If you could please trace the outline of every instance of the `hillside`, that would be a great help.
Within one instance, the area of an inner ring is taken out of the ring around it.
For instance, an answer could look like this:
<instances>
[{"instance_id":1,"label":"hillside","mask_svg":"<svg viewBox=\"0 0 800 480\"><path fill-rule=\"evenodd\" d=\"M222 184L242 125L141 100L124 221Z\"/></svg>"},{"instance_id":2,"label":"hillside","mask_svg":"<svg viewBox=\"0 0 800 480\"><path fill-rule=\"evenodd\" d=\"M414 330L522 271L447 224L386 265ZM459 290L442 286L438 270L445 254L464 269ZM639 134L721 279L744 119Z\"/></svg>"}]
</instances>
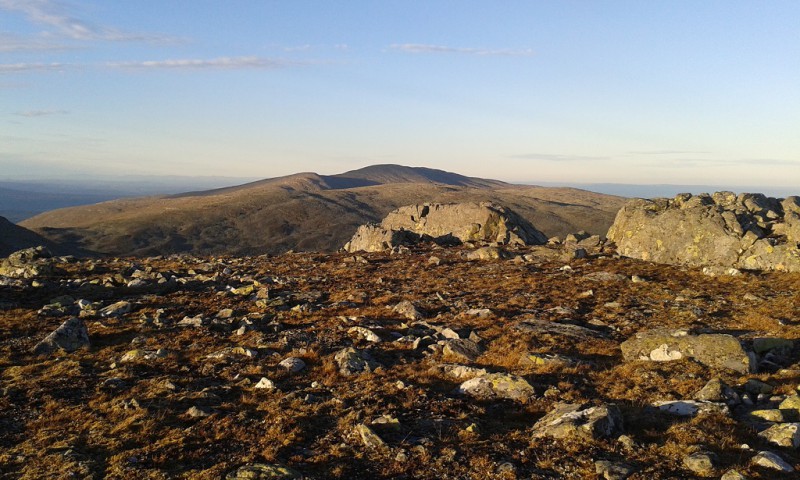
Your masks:
<instances>
[{"instance_id":1,"label":"hillside","mask_svg":"<svg viewBox=\"0 0 800 480\"><path fill-rule=\"evenodd\" d=\"M52 240L107 255L153 255L179 252L245 254L278 253L289 250L308 251L333 251L344 245L360 224L381 220L391 210L404 205L428 202L470 202L491 201L511 208L547 235L563 235L580 230L605 235L624 199L576 189L513 185L498 181L479 179L433 169L380 165L329 176L305 173L255 182L235 187L167 196L117 200L93 205L56 210L28 219L20 224Z\"/></svg>"},{"instance_id":2,"label":"hillside","mask_svg":"<svg viewBox=\"0 0 800 480\"><path fill-rule=\"evenodd\" d=\"M0 257L4 257L11 253L22 249L41 245L47 247L52 253L62 255L71 255L83 253L76 249L60 245L51 241L32 231L19 226L11 222L4 217L0 217Z\"/></svg>"},{"instance_id":3,"label":"hillside","mask_svg":"<svg viewBox=\"0 0 800 480\"><path fill-rule=\"evenodd\" d=\"M736 276L709 277L692 268L659 265L602 253L564 261L563 252L546 246L506 249L506 260L467 261L468 248L414 248L399 254L287 254L278 256L126 258L56 262L39 277L0 281L0 478L403 479L626 479L633 480L707 478L772 480L797 478L800 362L800 274L745 272ZM47 336L63 323L60 335Z\"/></svg>"}]
</instances>

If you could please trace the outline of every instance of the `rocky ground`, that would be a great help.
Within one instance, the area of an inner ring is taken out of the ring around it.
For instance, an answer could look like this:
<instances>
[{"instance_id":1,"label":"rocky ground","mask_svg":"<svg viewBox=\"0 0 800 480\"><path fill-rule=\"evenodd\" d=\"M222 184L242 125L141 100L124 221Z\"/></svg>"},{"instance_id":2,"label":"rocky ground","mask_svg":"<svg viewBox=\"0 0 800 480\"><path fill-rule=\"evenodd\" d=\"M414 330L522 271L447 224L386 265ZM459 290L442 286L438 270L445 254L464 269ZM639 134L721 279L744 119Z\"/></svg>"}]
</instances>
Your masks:
<instances>
[{"instance_id":1,"label":"rocky ground","mask_svg":"<svg viewBox=\"0 0 800 480\"><path fill-rule=\"evenodd\" d=\"M507 252L421 246L392 253L195 258L187 256L79 261L67 258L45 260L25 278L0 277L0 478L617 478L797 478L800 461L800 398L800 274L747 272L733 276L706 276L701 269L657 265L601 253L582 258L543 246ZM25 268L5 272L25 277Z\"/></svg>"}]
</instances>

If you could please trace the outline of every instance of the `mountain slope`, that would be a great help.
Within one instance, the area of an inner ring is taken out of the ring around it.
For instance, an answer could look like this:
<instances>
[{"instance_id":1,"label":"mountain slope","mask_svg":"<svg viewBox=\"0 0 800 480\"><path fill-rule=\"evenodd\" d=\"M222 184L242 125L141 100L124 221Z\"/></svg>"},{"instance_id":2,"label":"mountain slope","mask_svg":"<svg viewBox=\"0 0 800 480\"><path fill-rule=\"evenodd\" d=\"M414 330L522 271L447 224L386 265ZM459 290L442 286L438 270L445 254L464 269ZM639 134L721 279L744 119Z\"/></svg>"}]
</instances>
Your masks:
<instances>
[{"instance_id":1,"label":"mountain slope","mask_svg":"<svg viewBox=\"0 0 800 480\"><path fill-rule=\"evenodd\" d=\"M52 253L62 255L79 254L80 252L72 248L66 248L51 241L32 231L17 225L11 222L4 217L0 217L0 257L5 257L14 252L23 249L42 245L48 248Z\"/></svg>"},{"instance_id":2,"label":"mountain slope","mask_svg":"<svg viewBox=\"0 0 800 480\"><path fill-rule=\"evenodd\" d=\"M361 224L380 220L390 211L400 206L428 202L492 201L509 207L530 221L547 235L562 235L579 230L605 234L624 199L575 189L511 185L500 181L476 179L438 170L385 165L380 165L332 176L303 173L228 188L169 196L117 200L94 205L57 210L26 220L22 225L56 241L67 242L98 253L114 255L152 255L179 252L240 254L278 253L288 250L332 251L341 247Z\"/></svg>"}]
</instances>

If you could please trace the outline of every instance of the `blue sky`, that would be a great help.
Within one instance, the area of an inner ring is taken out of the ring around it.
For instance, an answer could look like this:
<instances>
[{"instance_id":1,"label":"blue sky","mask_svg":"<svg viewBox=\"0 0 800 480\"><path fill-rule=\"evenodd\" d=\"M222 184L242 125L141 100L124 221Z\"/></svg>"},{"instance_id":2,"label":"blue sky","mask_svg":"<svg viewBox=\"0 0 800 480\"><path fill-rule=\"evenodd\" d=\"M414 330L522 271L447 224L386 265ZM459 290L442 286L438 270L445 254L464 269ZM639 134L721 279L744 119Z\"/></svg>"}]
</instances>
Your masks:
<instances>
[{"instance_id":1,"label":"blue sky","mask_svg":"<svg viewBox=\"0 0 800 480\"><path fill-rule=\"evenodd\" d=\"M678 1L423 1L166 1L0 0L0 177L131 174L269 177L302 171L335 173L381 162L425 166L510 181L656 183L798 186L800 177L800 1Z\"/></svg>"}]
</instances>

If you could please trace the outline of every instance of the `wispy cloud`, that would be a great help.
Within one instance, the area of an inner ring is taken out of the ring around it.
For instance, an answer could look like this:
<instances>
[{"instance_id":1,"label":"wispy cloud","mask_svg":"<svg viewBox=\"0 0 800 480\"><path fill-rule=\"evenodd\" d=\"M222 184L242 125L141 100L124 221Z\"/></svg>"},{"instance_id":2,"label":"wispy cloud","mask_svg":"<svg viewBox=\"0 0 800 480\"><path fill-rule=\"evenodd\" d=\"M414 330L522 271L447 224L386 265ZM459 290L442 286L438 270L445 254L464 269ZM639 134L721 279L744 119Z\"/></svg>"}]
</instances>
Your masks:
<instances>
[{"instance_id":1,"label":"wispy cloud","mask_svg":"<svg viewBox=\"0 0 800 480\"><path fill-rule=\"evenodd\" d=\"M557 162L581 162L606 160L610 157L596 156L584 156L580 155L558 154L534 153L527 154L510 155L510 158L526 160Z\"/></svg>"},{"instance_id":2,"label":"wispy cloud","mask_svg":"<svg viewBox=\"0 0 800 480\"><path fill-rule=\"evenodd\" d=\"M38 37L24 37L16 35L4 33L0 33L0 53L23 52L47 52L67 50L76 48L63 43L55 42L51 40Z\"/></svg>"},{"instance_id":3,"label":"wispy cloud","mask_svg":"<svg viewBox=\"0 0 800 480\"><path fill-rule=\"evenodd\" d=\"M800 160L779 159L771 158L733 159L714 159L692 158L681 158L677 159L665 160L651 163L650 166L666 168L708 167L756 166L785 166L800 167Z\"/></svg>"},{"instance_id":4,"label":"wispy cloud","mask_svg":"<svg viewBox=\"0 0 800 480\"><path fill-rule=\"evenodd\" d=\"M58 71L77 67L77 64L51 63L15 63L13 64L0 64L0 74L19 73L41 71Z\"/></svg>"},{"instance_id":5,"label":"wispy cloud","mask_svg":"<svg viewBox=\"0 0 800 480\"><path fill-rule=\"evenodd\" d=\"M0 64L0 75L7 74L34 72L63 71L93 68L103 69L140 70L204 70L275 69L286 68L305 64L302 62L298 62L281 59L275 59L253 56L246 57L223 57L211 59L177 59L97 63L91 64L69 63L26 63Z\"/></svg>"},{"instance_id":6,"label":"wispy cloud","mask_svg":"<svg viewBox=\"0 0 800 480\"><path fill-rule=\"evenodd\" d=\"M531 49L491 49L481 48L455 47L439 45L406 43L407 44L394 44L390 45L390 49L407 53L422 54L457 54L483 56L531 56L536 53Z\"/></svg>"},{"instance_id":7,"label":"wispy cloud","mask_svg":"<svg viewBox=\"0 0 800 480\"><path fill-rule=\"evenodd\" d=\"M109 62L103 65L110 68L133 69L164 69L187 70L214 69L274 69L297 65L297 63L284 60L252 56L246 57L223 57L212 59L174 59L150 61L116 62Z\"/></svg>"},{"instance_id":8,"label":"wispy cloud","mask_svg":"<svg viewBox=\"0 0 800 480\"><path fill-rule=\"evenodd\" d=\"M645 151L629 151L625 153L635 155L679 155L702 154L707 154L712 152L706 151L694 151L672 150L649 150Z\"/></svg>"},{"instance_id":9,"label":"wispy cloud","mask_svg":"<svg viewBox=\"0 0 800 480\"><path fill-rule=\"evenodd\" d=\"M48 116L57 115L64 115L69 113L68 110L30 110L24 111L14 112L14 115L31 118Z\"/></svg>"},{"instance_id":10,"label":"wispy cloud","mask_svg":"<svg viewBox=\"0 0 800 480\"><path fill-rule=\"evenodd\" d=\"M74 40L94 40L161 43L166 42L174 42L175 39L161 35L125 32L111 27L97 25L79 18L68 10L65 5L52 0L0 0L0 9L22 13L32 23L49 28L51 32Z\"/></svg>"}]
</instances>

